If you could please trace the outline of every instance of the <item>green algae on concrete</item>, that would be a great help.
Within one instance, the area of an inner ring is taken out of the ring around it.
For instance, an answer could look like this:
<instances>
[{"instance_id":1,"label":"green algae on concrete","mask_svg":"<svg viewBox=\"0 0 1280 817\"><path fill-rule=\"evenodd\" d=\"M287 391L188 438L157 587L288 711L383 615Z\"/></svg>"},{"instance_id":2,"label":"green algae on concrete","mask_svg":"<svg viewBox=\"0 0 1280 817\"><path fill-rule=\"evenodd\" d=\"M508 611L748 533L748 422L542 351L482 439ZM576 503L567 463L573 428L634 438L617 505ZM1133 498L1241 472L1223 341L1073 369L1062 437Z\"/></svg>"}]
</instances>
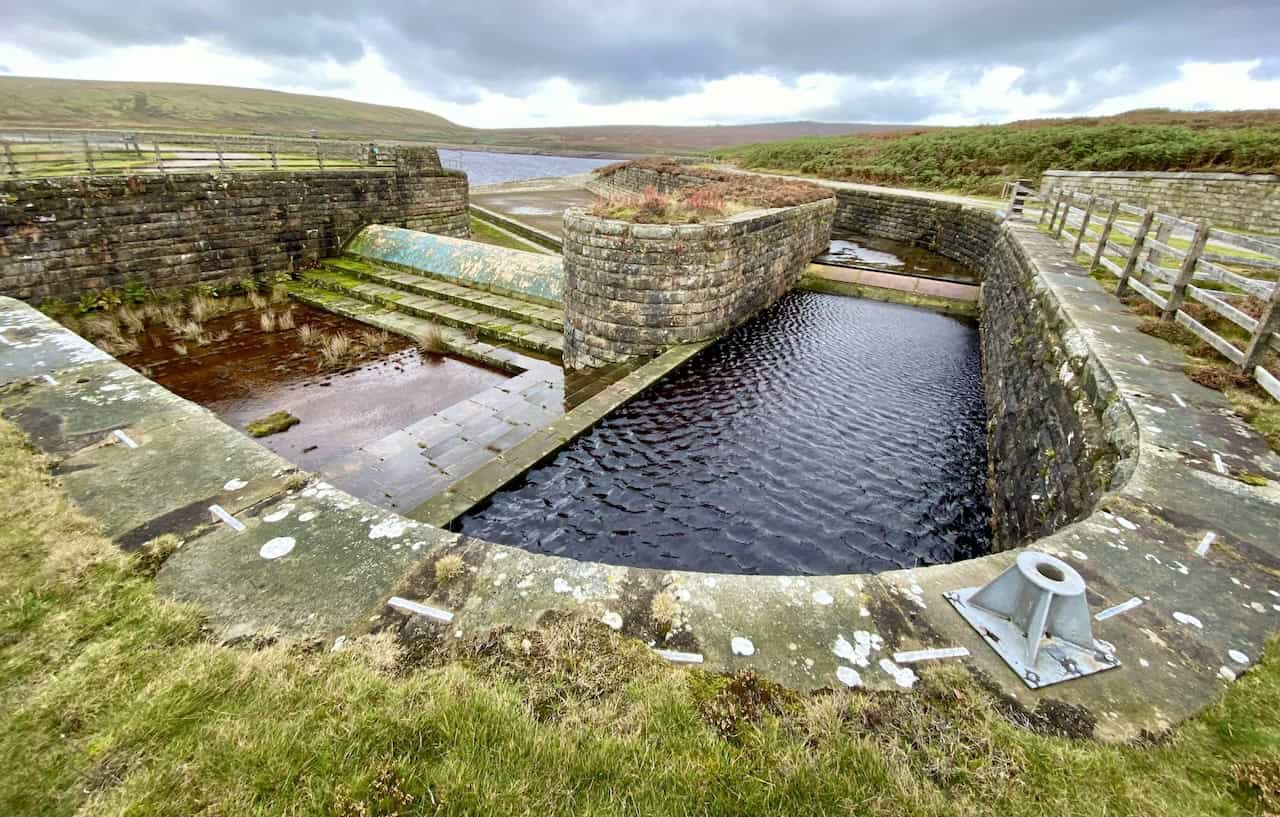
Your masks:
<instances>
[{"instance_id":1,"label":"green algae on concrete","mask_svg":"<svg viewBox=\"0 0 1280 817\"><path fill-rule=\"evenodd\" d=\"M564 278L560 257L523 252L471 241L381 225L370 225L352 238L344 248L346 255L450 280L461 284L554 306L562 304Z\"/></svg>"},{"instance_id":2,"label":"green algae on concrete","mask_svg":"<svg viewBox=\"0 0 1280 817\"><path fill-rule=\"evenodd\" d=\"M300 423L300 419L286 411L277 411L246 424L246 430L252 437L261 437L283 432Z\"/></svg>"}]
</instances>

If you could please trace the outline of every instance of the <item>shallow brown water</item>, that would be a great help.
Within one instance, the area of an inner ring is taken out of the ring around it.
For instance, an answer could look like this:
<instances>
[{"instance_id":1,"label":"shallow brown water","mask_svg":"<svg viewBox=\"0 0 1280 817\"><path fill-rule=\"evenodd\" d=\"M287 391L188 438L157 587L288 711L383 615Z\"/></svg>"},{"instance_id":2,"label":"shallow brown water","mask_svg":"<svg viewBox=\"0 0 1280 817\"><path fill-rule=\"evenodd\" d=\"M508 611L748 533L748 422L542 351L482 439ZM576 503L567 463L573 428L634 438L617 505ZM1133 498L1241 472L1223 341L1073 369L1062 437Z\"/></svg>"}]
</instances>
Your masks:
<instances>
[{"instance_id":1,"label":"shallow brown water","mask_svg":"<svg viewBox=\"0 0 1280 817\"><path fill-rule=\"evenodd\" d=\"M176 339L167 329L153 327L141 352L121 358L168 389L215 412L224 421L242 431L248 422L276 411L288 411L302 422L282 433L260 438L262 444L304 469L315 470L365 445L497 384L509 375L450 357L424 355L406 339L392 334L383 349L341 366L325 366L318 348L303 345L296 330L261 331L257 314L251 311L224 315L204 323L209 335L230 331L228 339L201 347L188 341L188 355L182 357L171 348ZM298 326L307 324L326 332L345 332L356 337L364 328L361 323L296 304L292 309Z\"/></svg>"},{"instance_id":2,"label":"shallow brown water","mask_svg":"<svg viewBox=\"0 0 1280 817\"><path fill-rule=\"evenodd\" d=\"M965 283L978 283L975 274L962 264L928 250L892 240L840 232L834 233L827 252L815 259L818 263L839 266L866 267L893 273Z\"/></svg>"}]
</instances>

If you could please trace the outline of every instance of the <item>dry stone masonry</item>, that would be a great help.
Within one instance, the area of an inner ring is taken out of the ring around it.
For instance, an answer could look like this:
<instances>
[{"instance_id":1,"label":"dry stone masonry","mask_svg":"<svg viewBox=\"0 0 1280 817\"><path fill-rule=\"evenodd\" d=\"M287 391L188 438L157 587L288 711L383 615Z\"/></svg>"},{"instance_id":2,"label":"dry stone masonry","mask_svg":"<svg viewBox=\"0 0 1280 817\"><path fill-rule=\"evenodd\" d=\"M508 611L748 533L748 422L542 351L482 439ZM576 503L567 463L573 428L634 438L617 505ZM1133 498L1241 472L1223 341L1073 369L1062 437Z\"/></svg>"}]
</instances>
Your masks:
<instances>
[{"instance_id":1,"label":"dry stone masonry","mask_svg":"<svg viewBox=\"0 0 1280 817\"><path fill-rule=\"evenodd\" d=\"M344 242L368 223L390 224L457 237L469 236L467 179L464 173L443 169L434 148L399 150L395 168L380 168L275 172L179 173L19 180L0 182L0 294L38 301L50 297L74 297L88 290L121 286L130 281L163 287L268 275L300 267L337 253Z\"/></svg>"},{"instance_id":2,"label":"dry stone masonry","mask_svg":"<svg viewBox=\"0 0 1280 817\"><path fill-rule=\"evenodd\" d=\"M798 280L809 261L828 247L834 201L829 199L795 207L749 212L709 223L676 225L638 224L594 217L577 207L565 212L564 225L565 316L565 364L570 368L595 367L651 354L673 344L706 340L726 332L777 299Z\"/></svg>"},{"instance_id":3,"label":"dry stone masonry","mask_svg":"<svg viewBox=\"0 0 1280 817\"><path fill-rule=\"evenodd\" d=\"M1176 215L1187 220L1208 222L1217 226L1280 234L1280 175L1190 172L1094 172L1050 170L1041 175L1041 192L1046 195L1052 190L1063 190L1107 197Z\"/></svg>"}]
</instances>

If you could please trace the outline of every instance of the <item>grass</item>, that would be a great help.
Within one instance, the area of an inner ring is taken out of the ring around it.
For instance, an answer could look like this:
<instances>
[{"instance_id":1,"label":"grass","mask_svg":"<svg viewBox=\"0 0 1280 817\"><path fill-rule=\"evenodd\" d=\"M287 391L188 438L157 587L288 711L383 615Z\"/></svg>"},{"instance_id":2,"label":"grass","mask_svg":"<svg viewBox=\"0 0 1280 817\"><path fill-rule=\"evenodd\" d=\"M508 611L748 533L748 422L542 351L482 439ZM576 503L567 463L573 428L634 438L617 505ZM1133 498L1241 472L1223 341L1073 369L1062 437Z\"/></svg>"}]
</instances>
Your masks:
<instances>
[{"instance_id":1,"label":"grass","mask_svg":"<svg viewBox=\"0 0 1280 817\"><path fill-rule=\"evenodd\" d=\"M446 354L449 350L449 343L442 328L437 324L431 323L420 332L416 339L417 345L422 352L430 356L440 356Z\"/></svg>"},{"instance_id":2,"label":"grass","mask_svg":"<svg viewBox=\"0 0 1280 817\"><path fill-rule=\"evenodd\" d=\"M471 240L511 249L529 252L536 252L529 244L518 240L492 225L477 218L473 215L470 219L470 236Z\"/></svg>"},{"instance_id":3,"label":"grass","mask_svg":"<svg viewBox=\"0 0 1280 817\"><path fill-rule=\"evenodd\" d=\"M300 419L286 411L277 411L246 424L246 430L252 437L261 437L283 432L300 423Z\"/></svg>"},{"instance_id":4,"label":"grass","mask_svg":"<svg viewBox=\"0 0 1280 817\"><path fill-rule=\"evenodd\" d=\"M1252 173L1280 173L1280 117L1269 111L1251 116L1224 114L1198 118L1193 115L1144 118L1133 114L1104 119L1043 121L894 134L812 137L733 148L714 152L716 157L748 168L859 182L997 196L1004 181L1016 178L1038 179L1044 170L1210 171Z\"/></svg>"},{"instance_id":5,"label":"grass","mask_svg":"<svg viewBox=\"0 0 1280 817\"><path fill-rule=\"evenodd\" d=\"M595 622L558 618L541 629L402 643L385 634L351 638L340 651L283 641L242 648L219 647L206 640L197 610L158 597L150 576L176 541L153 542L138 557L119 554L69 502L12 425L0 420L0 491L6 523L0 527L0 578L7 591L0 613L0 746L0 813L247 814L251 813L614 814L1030 814L1063 813L1254 814L1280 809L1280 670L1273 643L1258 667L1230 686L1218 704L1161 739L1139 746L1111 746L1053 736L1043 718L1007 709L954 664L925 671L915 694L838 692L809 696L781 690L747 673L729 677L676 669L653 658L644 646Z\"/></svg>"}]
</instances>

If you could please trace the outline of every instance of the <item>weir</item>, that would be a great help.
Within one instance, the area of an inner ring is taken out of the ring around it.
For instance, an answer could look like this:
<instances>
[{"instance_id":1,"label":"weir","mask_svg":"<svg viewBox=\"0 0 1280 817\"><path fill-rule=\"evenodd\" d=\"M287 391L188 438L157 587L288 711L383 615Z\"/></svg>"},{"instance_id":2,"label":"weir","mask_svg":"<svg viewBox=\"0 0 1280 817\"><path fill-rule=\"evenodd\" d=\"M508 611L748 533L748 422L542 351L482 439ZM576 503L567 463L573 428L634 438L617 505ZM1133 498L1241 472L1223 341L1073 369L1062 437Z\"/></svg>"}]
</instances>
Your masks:
<instances>
[{"instance_id":1,"label":"weir","mask_svg":"<svg viewBox=\"0 0 1280 817\"><path fill-rule=\"evenodd\" d=\"M1229 409L1223 396L1185 378L1179 349L1135 330L1139 319L1084 273L1069 248L1029 221L942 197L832 185L835 198L763 217L747 214L727 228L627 230L666 265L680 240L702 242L707 280L691 275L670 291L685 304L710 303L703 320L679 324L670 308L618 312L639 320L612 337L591 323L575 325L591 339L556 332L562 308L570 328L584 279L566 268L563 307L554 304L550 258L494 269L484 260L503 257L461 245L444 260L401 252L419 239L376 229L291 285L295 297L411 337L425 320L445 327L452 354L481 354L539 381L454 416L393 443L401 451L456 437L483 451L485 431L523 401L546 409L572 389L556 360L585 338L591 357L618 356L584 387L578 414L559 405L518 439L430 499L422 522L374 505L296 467L16 300L0 299L0 410L57 462L67 492L127 549L170 531L187 539L157 577L167 594L200 604L220 638L281 635L331 638L375 626L399 627L422 605L464 632L506 624L533 624L549 610L572 610L713 669L751 668L799 689L846 685L899 689L913 686L916 673L893 658L901 653L964 661L1031 709L1045 698L1025 686L943 598L948 591L987 585L1028 549L1050 554L1085 577L1090 609L1114 611L1091 626L1121 660L1119 668L1051 688L1054 700L1093 712L1100 737L1121 740L1165 728L1216 698L1220 685L1257 659L1280 611L1279 457ZM606 563L531 552L443 528L663 379L715 349L706 345L787 292L830 236L824 224L928 248L966 265L982 281L980 338L994 554L926 567L813 575L760 575ZM607 274L620 274L614 241L593 252L607 221L569 213L565 241L579 240L575 271L598 260ZM708 245L782 226L795 241L771 258L763 242L744 241L758 255ZM446 555L462 557L465 579L449 586L437 582L435 564ZM753 300L725 294L760 274L770 282ZM212 505L239 524L209 523ZM705 289L723 300L688 297ZM420 239L434 253L444 241Z\"/></svg>"}]
</instances>

